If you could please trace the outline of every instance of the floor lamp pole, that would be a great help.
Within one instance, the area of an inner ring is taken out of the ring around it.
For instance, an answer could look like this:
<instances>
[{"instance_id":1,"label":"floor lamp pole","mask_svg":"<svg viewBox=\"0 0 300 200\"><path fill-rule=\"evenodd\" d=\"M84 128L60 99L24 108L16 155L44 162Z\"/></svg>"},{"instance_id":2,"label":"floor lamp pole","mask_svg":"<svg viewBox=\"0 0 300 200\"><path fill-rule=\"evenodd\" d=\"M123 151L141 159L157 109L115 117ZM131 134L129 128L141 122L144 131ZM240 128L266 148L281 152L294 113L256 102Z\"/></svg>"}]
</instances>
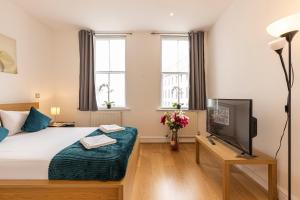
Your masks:
<instances>
[{"instance_id":1,"label":"floor lamp pole","mask_svg":"<svg viewBox=\"0 0 300 200\"><path fill-rule=\"evenodd\" d=\"M284 71L288 89L288 95L287 104L285 107L285 111L287 114L287 124L284 125L287 126L288 130L288 200L292 200L292 116L291 111L292 111L291 107L292 99L292 89L294 81L294 72L292 62L292 41L297 32L300 30L300 13L296 13L283 18L279 19L267 26L267 32L272 36L279 39L277 39L269 43L270 47L277 53L279 54L281 61L282 66ZM288 42L288 65L286 70L282 56L282 51L284 48L286 41ZM283 136L285 132L281 135ZM277 157L278 150L276 154ZM282 38L278 38L279 36Z\"/></svg>"},{"instance_id":2,"label":"floor lamp pole","mask_svg":"<svg viewBox=\"0 0 300 200\"><path fill-rule=\"evenodd\" d=\"M288 42L288 68L288 97L287 108L288 128L288 200L291 200L292 180L291 181L292 175L291 177L292 165L292 131L291 122L292 118L291 111L291 105L293 77L292 60L292 40L295 35L298 31L293 31L282 35L282 37L285 37Z\"/></svg>"},{"instance_id":3,"label":"floor lamp pole","mask_svg":"<svg viewBox=\"0 0 300 200\"><path fill-rule=\"evenodd\" d=\"M291 106L291 98L292 90L291 92L292 82L292 72L291 55L291 41L289 41L289 78L289 85L288 102L288 200L291 200L291 158L292 154L291 149L292 144L291 143Z\"/></svg>"}]
</instances>

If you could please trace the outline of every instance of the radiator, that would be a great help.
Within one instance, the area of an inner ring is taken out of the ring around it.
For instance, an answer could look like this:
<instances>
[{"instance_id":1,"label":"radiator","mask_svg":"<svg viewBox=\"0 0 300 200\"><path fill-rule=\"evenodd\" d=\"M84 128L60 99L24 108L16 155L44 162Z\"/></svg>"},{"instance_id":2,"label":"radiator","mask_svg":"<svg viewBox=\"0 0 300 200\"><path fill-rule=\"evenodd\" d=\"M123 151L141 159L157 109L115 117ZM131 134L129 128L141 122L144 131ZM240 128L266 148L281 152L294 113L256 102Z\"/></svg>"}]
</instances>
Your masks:
<instances>
[{"instance_id":1,"label":"radiator","mask_svg":"<svg viewBox=\"0 0 300 200\"><path fill-rule=\"evenodd\" d=\"M118 111L108 111L110 112L102 111L98 111L94 112L91 112L90 124L92 127L96 127L100 125L109 124L116 124L122 126L122 112Z\"/></svg>"}]
</instances>

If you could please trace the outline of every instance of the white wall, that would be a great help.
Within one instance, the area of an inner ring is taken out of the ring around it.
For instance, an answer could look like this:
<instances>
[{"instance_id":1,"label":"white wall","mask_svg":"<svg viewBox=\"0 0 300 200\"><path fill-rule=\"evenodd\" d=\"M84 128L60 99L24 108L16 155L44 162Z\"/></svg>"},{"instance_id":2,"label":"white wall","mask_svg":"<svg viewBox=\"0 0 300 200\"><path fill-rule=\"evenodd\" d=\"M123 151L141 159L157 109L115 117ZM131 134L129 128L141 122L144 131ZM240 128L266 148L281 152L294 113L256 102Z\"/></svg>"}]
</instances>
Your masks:
<instances>
[{"instance_id":1,"label":"white wall","mask_svg":"<svg viewBox=\"0 0 300 200\"><path fill-rule=\"evenodd\" d=\"M254 115L258 120L258 135L254 140L254 148L273 156L276 151L285 121L284 105L285 105L287 92L284 78L279 59L275 53L269 49L268 44L272 39L265 30L268 24L269 24L277 19L300 11L300 1L296 0L236 0L219 19L209 33L208 38L209 49L208 78L208 89L209 97L227 98L250 98L254 99ZM294 52L295 82L293 90L293 189L293 193L296 199L300 199L300 192L299 188L300 182L300 160L299 147L300 137L299 132L300 126L299 122L300 118L300 95L299 91L300 87L299 76L300 56L299 58L300 44L300 34L294 39ZM283 200L287 187L287 138L285 137L281 151L278 160L278 168L280 195ZM246 169L257 181L266 186L267 182L266 172L266 168L261 167L251 168Z\"/></svg>"},{"instance_id":2,"label":"white wall","mask_svg":"<svg viewBox=\"0 0 300 200\"><path fill-rule=\"evenodd\" d=\"M126 45L126 59L127 103L130 110L123 113L123 125L138 127L141 137L147 140L151 139L162 141L167 129L160 124L160 116L164 113L161 111L156 111L160 104L160 37L146 32L138 32L131 35L127 36ZM56 86L56 99L55 104L61 107L61 114L58 118L58 120L76 121L77 125L82 126L89 126L90 112L81 112L77 110L78 106L79 76L79 61L78 32L77 28L58 32L54 35L55 55L55 66L58 68L55 80ZM189 136L197 134L197 113L191 112L189 114L192 123L185 131L184 135ZM199 120L203 119L204 113L200 113ZM204 128L202 125L200 128Z\"/></svg>"},{"instance_id":3,"label":"white wall","mask_svg":"<svg viewBox=\"0 0 300 200\"><path fill-rule=\"evenodd\" d=\"M50 104L53 98L53 86L51 78L53 68L52 70L51 60L52 62L51 30L47 27L28 15L21 9L12 4L8 1L4 0L0 0L0 33L16 40L17 48L17 60L18 74L0 73L0 89L1 93L0 98L0 103L25 102L35 101L34 95L37 91L41 93L41 109L48 114Z\"/></svg>"},{"instance_id":4,"label":"white wall","mask_svg":"<svg viewBox=\"0 0 300 200\"><path fill-rule=\"evenodd\" d=\"M56 119L63 121L76 121L78 126L90 126L90 112L78 112L79 73L78 29L66 29L54 31L38 21L33 17L25 13L22 9L6 0L0 0L0 33L16 39L17 43L17 51L18 75L4 73L0 73L0 88L1 94L0 99L0 103L23 102L35 101L34 94L38 92L42 95L40 101L42 111L49 115L50 106L56 105L61 107L61 115ZM160 37L143 32L141 33L135 33L127 38L126 54L127 86L127 101L130 111L124 112L123 119L125 125L139 127L140 136L146 138L155 138L161 141L164 137L167 130L160 123L160 116L164 113L161 111L156 111L160 103ZM197 134L197 114L194 112L190 112L191 122L190 126L185 129L185 136ZM199 121L203 118L199 116ZM202 112L200 116L205 115Z\"/></svg>"}]
</instances>

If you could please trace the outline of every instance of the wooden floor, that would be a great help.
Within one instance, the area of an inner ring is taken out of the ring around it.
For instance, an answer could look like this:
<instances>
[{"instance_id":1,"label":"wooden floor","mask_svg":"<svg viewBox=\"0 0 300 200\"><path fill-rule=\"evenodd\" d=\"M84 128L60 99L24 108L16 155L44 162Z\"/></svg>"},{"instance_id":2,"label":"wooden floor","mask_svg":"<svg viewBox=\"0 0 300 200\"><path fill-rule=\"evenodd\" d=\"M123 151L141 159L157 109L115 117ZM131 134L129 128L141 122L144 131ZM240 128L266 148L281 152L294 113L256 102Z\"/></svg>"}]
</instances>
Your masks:
<instances>
[{"instance_id":1,"label":"wooden floor","mask_svg":"<svg viewBox=\"0 0 300 200\"><path fill-rule=\"evenodd\" d=\"M211 156L205 149L201 149L201 159L202 165L198 166L195 161L195 144L180 144L180 152L171 152L169 148L168 144L141 144L140 160L139 161L133 192L133 196L132 200L222 200L222 178L218 160ZM267 192L257 184L238 171L233 169L231 183L231 200L263 200L267 199Z\"/></svg>"}]
</instances>

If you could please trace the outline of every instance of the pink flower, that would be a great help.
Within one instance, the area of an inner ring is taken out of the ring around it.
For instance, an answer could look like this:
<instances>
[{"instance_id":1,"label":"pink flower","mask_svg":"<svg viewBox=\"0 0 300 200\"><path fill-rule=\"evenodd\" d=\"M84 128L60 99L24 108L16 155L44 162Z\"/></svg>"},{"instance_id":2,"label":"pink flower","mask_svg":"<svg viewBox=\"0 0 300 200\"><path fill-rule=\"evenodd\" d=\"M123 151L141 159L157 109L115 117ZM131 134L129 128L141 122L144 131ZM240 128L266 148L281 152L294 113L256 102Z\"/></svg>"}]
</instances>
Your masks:
<instances>
[{"instance_id":1,"label":"pink flower","mask_svg":"<svg viewBox=\"0 0 300 200\"><path fill-rule=\"evenodd\" d=\"M185 115L184 114L182 111L178 112L179 111L176 111L172 113L166 113L161 117L161 121L160 122L164 125L166 125L167 124L170 129L180 129L186 127L189 123L189 117Z\"/></svg>"},{"instance_id":2,"label":"pink flower","mask_svg":"<svg viewBox=\"0 0 300 200\"><path fill-rule=\"evenodd\" d=\"M163 123L161 124L165 125L166 119L166 115L163 115L161 118L161 122L159 123Z\"/></svg>"}]
</instances>

